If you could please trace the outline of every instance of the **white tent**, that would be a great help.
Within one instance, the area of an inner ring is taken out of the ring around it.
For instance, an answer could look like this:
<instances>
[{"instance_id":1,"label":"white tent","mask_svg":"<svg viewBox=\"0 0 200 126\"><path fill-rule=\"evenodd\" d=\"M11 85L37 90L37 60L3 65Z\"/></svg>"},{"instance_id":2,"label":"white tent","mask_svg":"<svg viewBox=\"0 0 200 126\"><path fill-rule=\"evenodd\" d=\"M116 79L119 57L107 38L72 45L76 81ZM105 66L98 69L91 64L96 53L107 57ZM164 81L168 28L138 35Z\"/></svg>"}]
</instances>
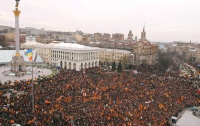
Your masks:
<instances>
[{"instance_id":1,"label":"white tent","mask_svg":"<svg viewBox=\"0 0 200 126\"><path fill-rule=\"evenodd\" d=\"M197 117L192 114L192 111L186 111L178 121L177 120L176 126L200 126L200 118Z\"/></svg>"}]
</instances>

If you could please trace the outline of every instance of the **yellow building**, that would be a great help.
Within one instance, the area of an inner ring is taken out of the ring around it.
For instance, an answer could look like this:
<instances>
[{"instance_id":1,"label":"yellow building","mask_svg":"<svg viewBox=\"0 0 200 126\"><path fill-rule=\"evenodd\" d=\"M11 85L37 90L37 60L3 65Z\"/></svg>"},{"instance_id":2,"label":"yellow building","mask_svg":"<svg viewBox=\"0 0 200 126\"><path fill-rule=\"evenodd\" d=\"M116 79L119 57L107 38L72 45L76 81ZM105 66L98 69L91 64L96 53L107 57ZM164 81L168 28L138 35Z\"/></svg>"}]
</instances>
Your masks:
<instances>
[{"instance_id":1,"label":"yellow building","mask_svg":"<svg viewBox=\"0 0 200 126\"><path fill-rule=\"evenodd\" d=\"M176 55L183 56L183 54L184 50L188 50L190 47L190 49L197 48L199 47L193 43L189 42L183 42L175 41L172 43L168 44L168 52L178 54Z\"/></svg>"},{"instance_id":2,"label":"yellow building","mask_svg":"<svg viewBox=\"0 0 200 126\"><path fill-rule=\"evenodd\" d=\"M77 42L82 41L83 40L83 36L79 34L75 33L77 34L74 34L74 37Z\"/></svg>"},{"instance_id":3,"label":"yellow building","mask_svg":"<svg viewBox=\"0 0 200 126\"><path fill-rule=\"evenodd\" d=\"M11 42L15 41L15 35L12 31L11 33L5 33L5 42Z\"/></svg>"},{"instance_id":4,"label":"yellow building","mask_svg":"<svg viewBox=\"0 0 200 126\"><path fill-rule=\"evenodd\" d=\"M88 43L91 42L91 35L87 34L88 35L83 35L83 40Z\"/></svg>"},{"instance_id":5,"label":"yellow building","mask_svg":"<svg viewBox=\"0 0 200 126\"><path fill-rule=\"evenodd\" d=\"M143 30L141 33L141 39L139 39L139 41L135 43L133 47L132 64L135 65L146 64L153 65L157 63L158 55L158 45L151 44L146 38L146 33L144 27Z\"/></svg>"},{"instance_id":6,"label":"yellow building","mask_svg":"<svg viewBox=\"0 0 200 126\"><path fill-rule=\"evenodd\" d=\"M129 59L129 57L131 53L130 51L125 50L111 49L101 48L99 56L99 60L102 64L107 65L111 65L113 61L114 62L115 61L117 63L122 62L124 64L128 63Z\"/></svg>"},{"instance_id":7,"label":"yellow building","mask_svg":"<svg viewBox=\"0 0 200 126\"><path fill-rule=\"evenodd\" d=\"M45 63L51 63L51 52L50 48L55 45L61 42L54 41L53 42L49 44L45 44L45 47L44 44L36 42L25 42L25 43L21 45L21 48L27 49L28 48L33 48L31 49L36 50L37 54L39 54L42 59Z\"/></svg>"}]
</instances>

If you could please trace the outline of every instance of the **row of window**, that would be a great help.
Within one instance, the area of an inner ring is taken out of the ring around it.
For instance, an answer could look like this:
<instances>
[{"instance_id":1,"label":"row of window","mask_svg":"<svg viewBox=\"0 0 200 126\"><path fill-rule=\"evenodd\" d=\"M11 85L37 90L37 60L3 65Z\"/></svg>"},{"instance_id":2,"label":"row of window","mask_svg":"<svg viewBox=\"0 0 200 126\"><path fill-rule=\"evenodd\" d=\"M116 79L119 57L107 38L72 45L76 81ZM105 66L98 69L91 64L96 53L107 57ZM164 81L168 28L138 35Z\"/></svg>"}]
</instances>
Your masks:
<instances>
[{"instance_id":1,"label":"row of window","mask_svg":"<svg viewBox=\"0 0 200 126\"><path fill-rule=\"evenodd\" d=\"M113 53L111 54L120 55L129 55L129 52L128 54L126 53ZM112 53L106 52L100 52L103 53L110 54ZM102 53L101 55L103 55Z\"/></svg>"}]
</instances>

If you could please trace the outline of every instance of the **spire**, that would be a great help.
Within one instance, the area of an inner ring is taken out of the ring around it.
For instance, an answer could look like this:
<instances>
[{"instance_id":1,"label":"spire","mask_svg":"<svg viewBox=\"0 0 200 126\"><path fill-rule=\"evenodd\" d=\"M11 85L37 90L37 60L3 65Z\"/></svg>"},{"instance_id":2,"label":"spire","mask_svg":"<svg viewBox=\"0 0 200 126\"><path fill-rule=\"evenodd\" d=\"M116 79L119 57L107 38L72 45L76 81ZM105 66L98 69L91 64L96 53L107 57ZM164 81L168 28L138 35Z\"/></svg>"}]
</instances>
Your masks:
<instances>
[{"instance_id":1,"label":"spire","mask_svg":"<svg viewBox=\"0 0 200 126\"><path fill-rule=\"evenodd\" d=\"M146 40L146 36L145 27L145 22L144 24L143 31L141 33L141 38L142 40Z\"/></svg>"}]
</instances>

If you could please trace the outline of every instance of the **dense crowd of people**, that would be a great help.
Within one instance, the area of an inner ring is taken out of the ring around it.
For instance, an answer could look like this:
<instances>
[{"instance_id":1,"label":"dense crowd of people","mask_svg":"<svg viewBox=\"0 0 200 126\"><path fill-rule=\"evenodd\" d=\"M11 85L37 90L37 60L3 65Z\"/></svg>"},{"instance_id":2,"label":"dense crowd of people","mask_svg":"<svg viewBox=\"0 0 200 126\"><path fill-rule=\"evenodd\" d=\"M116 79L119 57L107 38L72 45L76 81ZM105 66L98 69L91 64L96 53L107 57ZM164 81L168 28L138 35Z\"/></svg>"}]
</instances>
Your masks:
<instances>
[{"instance_id":1,"label":"dense crowd of people","mask_svg":"<svg viewBox=\"0 0 200 126\"><path fill-rule=\"evenodd\" d=\"M157 76L151 76L151 73L147 73L134 74L130 72L116 73L118 72L106 72L101 67L86 69L86 71L62 70L57 74L51 77L40 79L34 79L34 93L35 105L34 103L35 112L32 111L32 104L31 85L30 87L31 80L16 82L12 88L19 91L25 91L26 94L8 98L1 94L0 103L0 125L9 126L14 123L18 123L23 125L44 126L168 126L170 117L176 114L185 108L191 106L200 106L200 100L196 95L196 90L192 85L191 87L190 79L176 76L177 77L168 77L167 73L164 74L157 72ZM179 73L170 73L174 75ZM0 86L3 88L4 84Z\"/></svg>"}]
</instances>

